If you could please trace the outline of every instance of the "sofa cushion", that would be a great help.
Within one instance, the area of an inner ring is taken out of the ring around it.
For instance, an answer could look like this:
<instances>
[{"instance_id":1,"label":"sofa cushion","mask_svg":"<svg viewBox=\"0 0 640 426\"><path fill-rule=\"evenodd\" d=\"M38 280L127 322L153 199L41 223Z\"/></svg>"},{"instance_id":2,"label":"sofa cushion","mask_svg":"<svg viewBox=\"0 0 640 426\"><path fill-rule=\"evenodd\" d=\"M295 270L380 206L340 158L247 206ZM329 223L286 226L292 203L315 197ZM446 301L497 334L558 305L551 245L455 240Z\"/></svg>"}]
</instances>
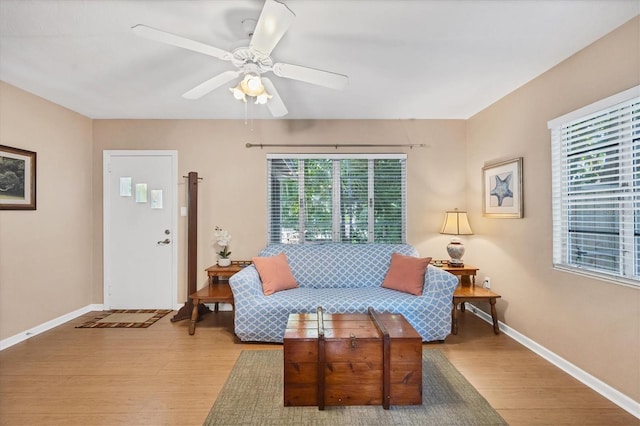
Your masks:
<instances>
[{"instance_id":1,"label":"sofa cushion","mask_svg":"<svg viewBox=\"0 0 640 426\"><path fill-rule=\"evenodd\" d=\"M292 273L288 263L287 257L283 252L277 255L266 257L253 257L252 260L258 271L262 284L264 295L270 295L279 291L290 289L299 287Z\"/></svg>"},{"instance_id":2,"label":"sofa cushion","mask_svg":"<svg viewBox=\"0 0 640 426\"><path fill-rule=\"evenodd\" d=\"M394 253L391 256L390 265L382 285L383 288L391 289L411 294L418 296L422 294L424 281L425 272L431 260L431 257L425 258L420 258Z\"/></svg>"}]
</instances>

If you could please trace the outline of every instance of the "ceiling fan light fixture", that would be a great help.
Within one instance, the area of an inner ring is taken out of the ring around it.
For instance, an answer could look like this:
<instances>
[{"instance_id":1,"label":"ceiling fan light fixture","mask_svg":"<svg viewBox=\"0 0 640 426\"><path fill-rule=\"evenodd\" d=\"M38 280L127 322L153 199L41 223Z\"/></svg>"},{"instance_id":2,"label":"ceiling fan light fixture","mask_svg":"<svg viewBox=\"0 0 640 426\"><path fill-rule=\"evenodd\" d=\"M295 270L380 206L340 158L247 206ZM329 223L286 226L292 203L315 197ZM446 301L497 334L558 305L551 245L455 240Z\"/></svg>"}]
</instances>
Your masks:
<instances>
[{"instance_id":1,"label":"ceiling fan light fixture","mask_svg":"<svg viewBox=\"0 0 640 426\"><path fill-rule=\"evenodd\" d=\"M245 94L254 97L259 95L264 91L264 87L261 80L259 75L248 73L240 83L241 89Z\"/></svg>"},{"instance_id":2,"label":"ceiling fan light fixture","mask_svg":"<svg viewBox=\"0 0 640 426\"><path fill-rule=\"evenodd\" d=\"M256 95L256 99L255 104L266 104L269 99L272 98L272 95L268 94L266 91L262 91L264 92L257 96Z\"/></svg>"},{"instance_id":3,"label":"ceiling fan light fixture","mask_svg":"<svg viewBox=\"0 0 640 426\"><path fill-rule=\"evenodd\" d=\"M246 102L246 96L255 97L255 104L265 104L272 98L271 94L267 93L261 79L259 74L251 73L247 73L243 79L234 87L230 89L235 99Z\"/></svg>"},{"instance_id":4,"label":"ceiling fan light fixture","mask_svg":"<svg viewBox=\"0 0 640 426\"><path fill-rule=\"evenodd\" d=\"M263 88L261 80L259 76L249 75L245 76L247 86L250 90L255 92L261 90L261 88Z\"/></svg>"},{"instance_id":5,"label":"ceiling fan light fixture","mask_svg":"<svg viewBox=\"0 0 640 426\"><path fill-rule=\"evenodd\" d=\"M229 89L232 93L235 99L240 100L241 100L246 103L246 97L244 91L243 91L240 83L237 83L239 84L235 87Z\"/></svg>"}]
</instances>

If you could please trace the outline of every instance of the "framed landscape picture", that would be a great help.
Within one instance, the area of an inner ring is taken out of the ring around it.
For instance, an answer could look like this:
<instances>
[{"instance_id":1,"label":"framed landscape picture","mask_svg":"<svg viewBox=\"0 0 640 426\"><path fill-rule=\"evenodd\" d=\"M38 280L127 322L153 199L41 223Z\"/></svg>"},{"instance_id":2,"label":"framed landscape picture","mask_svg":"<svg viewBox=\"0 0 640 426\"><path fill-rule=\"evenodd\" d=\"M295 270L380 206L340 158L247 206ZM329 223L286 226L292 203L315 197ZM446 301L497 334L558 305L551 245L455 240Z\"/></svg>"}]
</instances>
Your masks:
<instances>
[{"instance_id":1,"label":"framed landscape picture","mask_svg":"<svg viewBox=\"0 0 640 426\"><path fill-rule=\"evenodd\" d=\"M0 210L36 210L36 153L16 148L0 145Z\"/></svg>"},{"instance_id":2,"label":"framed landscape picture","mask_svg":"<svg viewBox=\"0 0 640 426\"><path fill-rule=\"evenodd\" d=\"M523 157L493 164L487 165L483 168L483 216L487 217L502 218L522 218L524 205L523 200L523 184L522 171Z\"/></svg>"}]
</instances>

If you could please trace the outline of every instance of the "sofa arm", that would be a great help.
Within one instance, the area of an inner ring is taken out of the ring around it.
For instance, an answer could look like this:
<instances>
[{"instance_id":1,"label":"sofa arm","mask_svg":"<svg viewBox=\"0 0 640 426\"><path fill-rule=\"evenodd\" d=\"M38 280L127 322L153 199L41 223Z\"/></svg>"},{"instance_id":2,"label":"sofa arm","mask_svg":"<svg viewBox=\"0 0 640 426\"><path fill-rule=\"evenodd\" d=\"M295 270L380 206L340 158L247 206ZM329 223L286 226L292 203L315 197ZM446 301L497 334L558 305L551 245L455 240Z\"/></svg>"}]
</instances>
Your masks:
<instances>
[{"instance_id":1,"label":"sofa arm","mask_svg":"<svg viewBox=\"0 0 640 426\"><path fill-rule=\"evenodd\" d=\"M256 297L264 296L260 277L257 270L254 265L249 265L237 273L230 277L229 282L235 300L251 297Z\"/></svg>"},{"instance_id":2,"label":"sofa arm","mask_svg":"<svg viewBox=\"0 0 640 426\"><path fill-rule=\"evenodd\" d=\"M443 296L452 299L453 293L458 285L458 277L450 273L432 265L429 265L426 272L424 285L423 289L423 293L442 293Z\"/></svg>"}]
</instances>

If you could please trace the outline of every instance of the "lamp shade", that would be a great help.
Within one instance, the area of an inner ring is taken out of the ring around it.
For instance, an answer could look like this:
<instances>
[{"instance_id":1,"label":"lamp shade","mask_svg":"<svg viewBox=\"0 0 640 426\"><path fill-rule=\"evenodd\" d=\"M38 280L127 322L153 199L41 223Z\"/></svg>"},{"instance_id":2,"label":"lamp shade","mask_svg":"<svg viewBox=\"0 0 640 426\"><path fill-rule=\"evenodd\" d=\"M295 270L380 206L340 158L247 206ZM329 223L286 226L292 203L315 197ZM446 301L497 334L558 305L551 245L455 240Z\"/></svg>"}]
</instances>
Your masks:
<instances>
[{"instance_id":1,"label":"lamp shade","mask_svg":"<svg viewBox=\"0 0 640 426\"><path fill-rule=\"evenodd\" d=\"M447 211L445 214L445 218L444 222L440 231L441 234L458 235L467 235L474 234L469 224L466 212L460 211L456 209L453 211Z\"/></svg>"}]
</instances>

